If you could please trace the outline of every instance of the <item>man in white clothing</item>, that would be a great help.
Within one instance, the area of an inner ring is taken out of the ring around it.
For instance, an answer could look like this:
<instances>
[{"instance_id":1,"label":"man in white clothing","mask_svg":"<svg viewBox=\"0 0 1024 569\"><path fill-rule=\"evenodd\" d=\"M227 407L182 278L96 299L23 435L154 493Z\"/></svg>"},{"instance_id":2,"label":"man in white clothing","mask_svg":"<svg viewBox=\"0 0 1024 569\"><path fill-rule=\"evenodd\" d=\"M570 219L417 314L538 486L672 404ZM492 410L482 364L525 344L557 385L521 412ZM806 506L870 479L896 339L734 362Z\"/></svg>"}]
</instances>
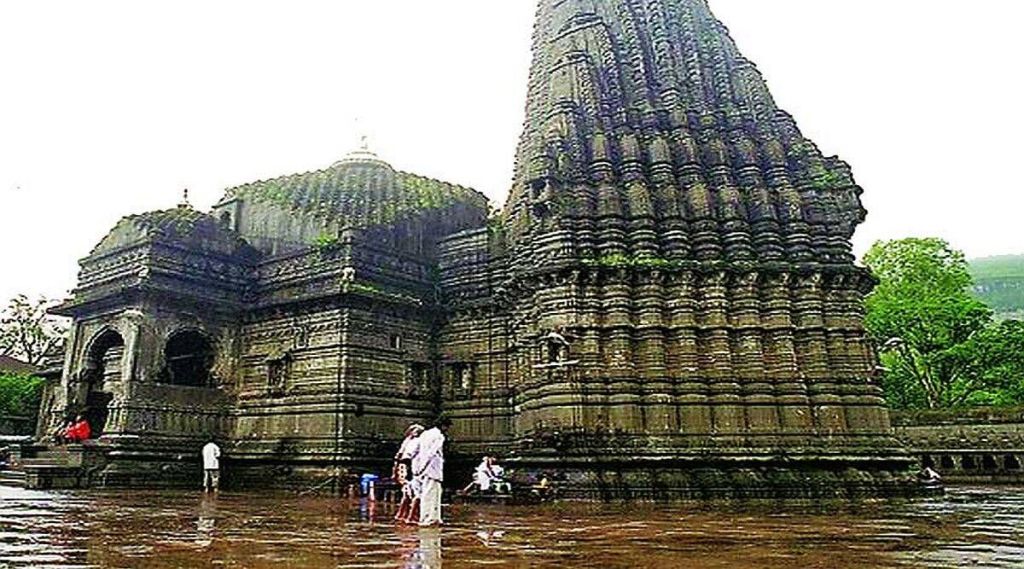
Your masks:
<instances>
[{"instance_id":1,"label":"man in white clothing","mask_svg":"<svg viewBox=\"0 0 1024 569\"><path fill-rule=\"evenodd\" d=\"M412 461L413 470L420 492L420 526L427 526L441 525L442 521L441 514L442 484L443 480L445 432L451 427L451 420L446 417L441 417L435 422L435 426L420 435Z\"/></svg>"},{"instance_id":2,"label":"man in white clothing","mask_svg":"<svg viewBox=\"0 0 1024 569\"><path fill-rule=\"evenodd\" d=\"M210 441L203 447L202 452L204 471L204 479L203 483L205 492L218 491L220 474L219 461L222 452L216 442Z\"/></svg>"}]
</instances>

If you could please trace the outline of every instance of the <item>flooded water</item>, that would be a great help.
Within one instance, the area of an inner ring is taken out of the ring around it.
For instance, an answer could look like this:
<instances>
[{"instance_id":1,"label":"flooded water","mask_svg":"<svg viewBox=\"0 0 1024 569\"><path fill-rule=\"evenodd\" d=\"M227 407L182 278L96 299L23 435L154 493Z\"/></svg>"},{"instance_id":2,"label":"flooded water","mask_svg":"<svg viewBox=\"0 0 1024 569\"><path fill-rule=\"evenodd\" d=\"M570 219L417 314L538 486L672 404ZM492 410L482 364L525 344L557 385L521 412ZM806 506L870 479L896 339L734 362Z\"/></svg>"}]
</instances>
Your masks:
<instances>
[{"instance_id":1,"label":"flooded water","mask_svg":"<svg viewBox=\"0 0 1024 569\"><path fill-rule=\"evenodd\" d=\"M445 509L449 524L440 530L399 527L389 521L389 509L328 499L259 494L227 494L209 498L189 492L105 492L41 493L0 487L0 567L157 567L395 567L399 568L522 567L704 567L709 568L1024 567L1024 490L1008 488L953 488L946 497L918 502L814 505L606 505L571 503L537 507L455 506Z\"/></svg>"}]
</instances>

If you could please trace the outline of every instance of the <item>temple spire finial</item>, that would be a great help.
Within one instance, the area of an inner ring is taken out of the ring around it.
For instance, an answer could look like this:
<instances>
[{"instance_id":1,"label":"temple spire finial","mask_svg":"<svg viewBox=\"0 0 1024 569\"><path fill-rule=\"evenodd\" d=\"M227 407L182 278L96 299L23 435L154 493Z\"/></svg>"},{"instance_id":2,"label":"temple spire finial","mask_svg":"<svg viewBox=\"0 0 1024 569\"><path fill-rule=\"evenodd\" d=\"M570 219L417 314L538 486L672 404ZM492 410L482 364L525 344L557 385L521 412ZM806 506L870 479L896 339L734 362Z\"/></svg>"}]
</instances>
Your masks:
<instances>
[{"instance_id":1,"label":"temple spire finial","mask_svg":"<svg viewBox=\"0 0 1024 569\"><path fill-rule=\"evenodd\" d=\"M375 164L390 167L385 161L381 160L379 156L371 149L370 136L362 127L362 120L358 117L354 119L355 126L354 131L358 138L358 142L355 149L351 151L343 158L332 166L357 163L366 164Z\"/></svg>"},{"instance_id":2,"label":"temple spire finial","mask_svg":"<svg viewBox=\"0 0 1024 569\"><path fill-rule=\"evenodd\" d=\"M353 120L354 132L358 140L356 147L356 151L366 153L370 153L370 137L363 123L362 117L356 116Z\"/></svg>"}]
</instances>

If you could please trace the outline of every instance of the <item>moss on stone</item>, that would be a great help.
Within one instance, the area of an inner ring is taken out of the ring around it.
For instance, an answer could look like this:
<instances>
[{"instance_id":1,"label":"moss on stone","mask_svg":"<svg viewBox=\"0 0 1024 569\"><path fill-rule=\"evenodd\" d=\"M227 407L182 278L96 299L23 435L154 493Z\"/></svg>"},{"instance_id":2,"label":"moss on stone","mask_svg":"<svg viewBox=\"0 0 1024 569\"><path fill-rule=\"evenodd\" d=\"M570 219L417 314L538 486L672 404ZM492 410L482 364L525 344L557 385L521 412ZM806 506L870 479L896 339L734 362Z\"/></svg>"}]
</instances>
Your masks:
<instances>
[{"instance_id":1,"label":"moss on stone","mask_svg":"<svg viewBox=\"0 0 1024 569\"><path fill-rule=\"evenodd\" d=\"M599 257L583 258L582 263L588 266L611 268L643 268L674 269L684 267L683 263L660 257L649 255L643 255L633 256L622 254L612 254Z\"/></svg>"},{"instance_id":2,"label":"moss on stone","mask_svg":"<svg viewBox=\"0 0 1024 569\"><path fill-rule=\"evenodd\" d=\"M313 240L312 247L321 253L327 253L336 250L340 247L340 240L337 235L322 234Z\"/></svg>"},{"instance_id":3,"label":"moss on stone","mask_svg":"<svg viewBox=\"0 0 1024 569\"><path fill-rule=\"evenodd\" d=\"M390 223L415 214L446 209L461 204L486 210L489 204L485 196L469 188L405 172L397 171L382 161L342 161L326 169L251 183L229 189L225 199L236 198L271 204L300 215L310 215L322 218L343 218L348 226L354 228Z\"/></svg>"}]
</instances>

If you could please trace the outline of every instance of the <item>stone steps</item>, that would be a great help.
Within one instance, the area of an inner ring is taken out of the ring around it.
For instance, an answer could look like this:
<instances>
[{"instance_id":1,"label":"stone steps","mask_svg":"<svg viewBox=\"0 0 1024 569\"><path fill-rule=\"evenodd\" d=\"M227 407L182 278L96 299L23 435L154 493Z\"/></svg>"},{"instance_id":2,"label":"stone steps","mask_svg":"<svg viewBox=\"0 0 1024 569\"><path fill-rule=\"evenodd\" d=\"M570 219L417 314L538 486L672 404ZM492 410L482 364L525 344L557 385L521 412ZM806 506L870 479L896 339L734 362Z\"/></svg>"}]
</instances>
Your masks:
<instances>
[{"instance_id":1,"label":"stone steps","mask_svg":"<svg viewBox=\"0 0 1024 569\"><path fill-rule=\"evenodd\" d=\"M87 484L86 470L83 464L83 456L88 449L80 445L62 445L56 446L37 447L31 455L22 460L21 467L26 473L26 487L30 489L69 489L80 488Z\"/></svg>"},{"instance_id":2,"label":"stone steps","mask_svg":"<svg viewBox=\"0 0 1024 569\"><path fill-rule=\"evenodd\" d=\"M22 488L26 487L26 476L24 472L19 470L4 470L0 472L0 486L5 486L9 487Z\"/></svg>"},{"instance_id":3,"label":"stone steps","mask_svg":"<svg viewBox=\"0 0 1024 569\"><path fill-rule=\"evenodd\" d=\"M71 459L71 454L65 449L56 448L58 449L49 449L37 451L31 460L42 460L51 461L54 463L58 463L67 464Z\"/></svg>"},{"instance_id":4,"label":"stone steps","mask_svg":"<svg viewBox=\"0 0 1024 569\"><path fill-rule=\"evenodd\" d=\"M22 469L39 468L77 468L64 462L55 460L37 459L25 459L22 463Z\"/></svg>"},{"instance_id":5,"label":"stone steps","mask_svg":"<svg viewBox=\"0 0 1024 569\"><path fill-rule=\"evenodd\" d=\"M25 465L25 483L27 488L34 489L70 489L81 488L83 483L83 472L81 468L56 465Z\"/></svg>"}]
</instances>

